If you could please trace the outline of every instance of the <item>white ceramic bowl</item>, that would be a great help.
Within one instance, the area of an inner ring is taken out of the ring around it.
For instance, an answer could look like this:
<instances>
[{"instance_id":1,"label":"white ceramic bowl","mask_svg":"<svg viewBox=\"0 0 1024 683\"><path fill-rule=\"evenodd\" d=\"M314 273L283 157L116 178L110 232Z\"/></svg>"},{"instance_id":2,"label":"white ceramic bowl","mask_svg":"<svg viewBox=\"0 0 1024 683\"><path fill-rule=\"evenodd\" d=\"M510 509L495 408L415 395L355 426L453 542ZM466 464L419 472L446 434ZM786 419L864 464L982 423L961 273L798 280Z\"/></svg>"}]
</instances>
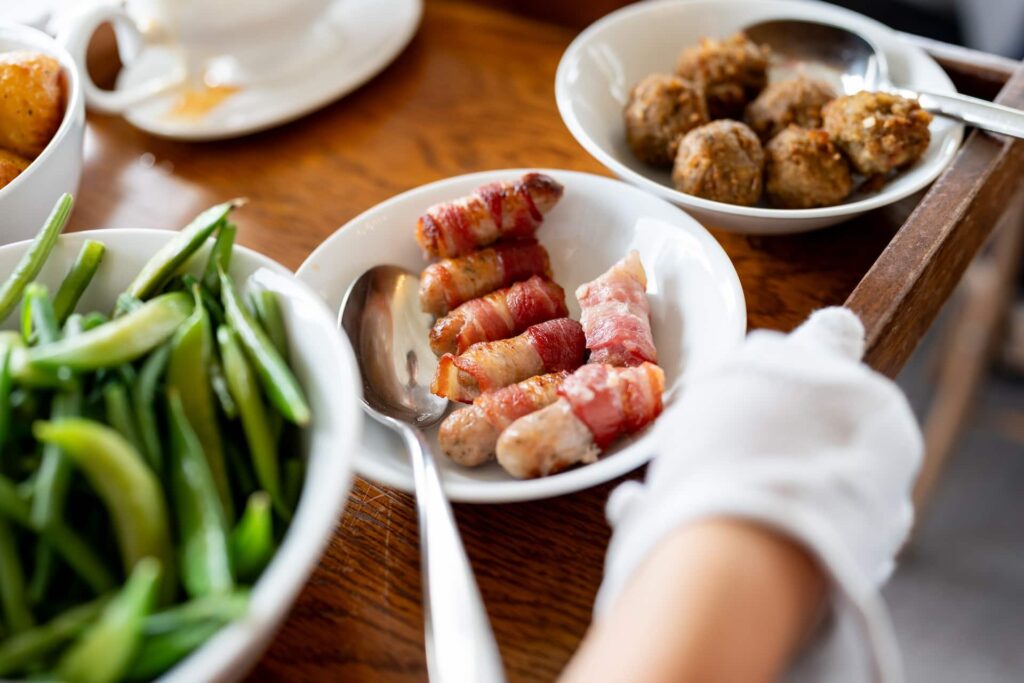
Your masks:
<instances>
[{"instance_id":1,"label":"white ceramic bowl","mask_svg":"<svg viewBox=\"0 0 1024 683\"><path fill-rule=\"evenodd\" d=\"M24 26L0 23L0 53L17 50L32 50L53 56L62 64L66 78L67 101L64 117L58 130L40 155L8 185L0 189L0 244L31 238L38 232L61 194L77 192L83 163L83 145L85 126L84 104L78 68L68 53L58 43L41 31Z\"/></svg>"},{"instance_id":2,"label":"white ceramic bowl","mask_svg":"<svg viewBox=\"0 0 1024 683\"><path fill-rule=\"evenodd\" d=\"M879 192L854 195L841 205L812 209L779 209L738 206L699 198L673 189L668 171L651 167L635 158L626 144L622 112L632 85L654 72L671 73L680 49L697 44L702 36L723 37L759 21L778 18L805 19L828 23L862 33L882 49L888 61L891 80L900 87L943 93L957 92L944 70L921 50L900 40L894 31L866 17L826 3L795 0L654 0L638 3L612 13L590 26L573 41L563 56L556 75L556 100L563 120L578 142L597 160L621 178L682 207L707 225L737 232L771 234L800 232L832 225L906 197L931 183L951 162L963 137L963 126L937 117L931 125L932 143L921 160L892 179Z\"/></svg>"},{"instance_id":3,"label":"white ceramic bowl","mask_svg":"<svg viewBox=\"0 0 1024 683\"><path fill-rule=\"evenodd\" d=\"M660 363L665 371L669 399L680 388L688 369L721 357L744 336L746 326L745 303L739 279L726 253L702 226L670 204L617 180L575 172L541 169L565 185L565 194L542 224L537 237L550 253L555 280L565 288L571 317L579 318L579 306L573 294L577 286L598 276L634 248L638 250L648 276L654 335ZM413 236L417 219L429 205L467 195L483 183L519 178L525 169L478 173L436 182L395 197L358 216L325 241L303 264L297 274L337 312L350 285L370 267L381 264L395 264L418 272L427 264ZM583 489L614 478L644 464L652 455L645 433L606 452L598 462L545 478L522 481L511 478L495 463L472 469L458 466L439 453L435 429L430 432L446 492L454 500L466 502L509 502L549 497ZM354 465L361 475L410 492L414 483L403 444L398 437L373 421L367 423Z\"/></svg>"},{"instance_id":4,"label":"white ceramic bowl","mask_svg":"<svg viewBox=\"0 0 1024 683\"><path fill-rule=\"evenodd\" d=\"M358 405L361 386L352 350L337 329L333 313L287 269L250 249L236 248L230 273L241 285L251 274L256 285L278 292L289 336L291 364L306 392L313 415L312 425L302 433L302 452L308 464L302 495L294 518L275 557L253 589L249 614L220 631L212 639L160 679L169 683L225 682L240 679L262 654L316 564L335 527L350 486L352 460L362 421ZM110 311L117 294L123 290L141 267L173 234L167 230L113 229L63 235L38 279L55 292L86 237L102 241L107 247L100 269L76 310ZM30 242L21 242L0 248L0 273L9 273ZM206 258L192 260L198 275ZM5 326L14 327L16 315L11 317Z\"/></svg>"}]
</instances>

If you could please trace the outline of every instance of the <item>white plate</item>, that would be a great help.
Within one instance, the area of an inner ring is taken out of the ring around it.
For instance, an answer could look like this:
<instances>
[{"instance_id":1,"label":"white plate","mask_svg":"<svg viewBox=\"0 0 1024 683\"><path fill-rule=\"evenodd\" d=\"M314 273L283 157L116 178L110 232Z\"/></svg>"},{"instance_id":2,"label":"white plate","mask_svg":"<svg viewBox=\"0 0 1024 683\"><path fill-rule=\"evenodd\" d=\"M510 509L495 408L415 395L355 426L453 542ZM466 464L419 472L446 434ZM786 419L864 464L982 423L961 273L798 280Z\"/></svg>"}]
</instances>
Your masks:
<instances>
[{"instance_id":1,"label":"white plate","mask_svg":"<svg viewBox=\"0 0 1024 683\"><path fill-rule=\"evenodd\" d=\"M301 117L351 92L381 71L401 52L414 35L422 14L422 0L335 0L324 22L310 32L309 40L320 43L319 47L307 45L306 51L320 51L321 56L302 72L303 78L293 77L242 88L201 117L187 118L168 115L181 96L173 92L150 100L129 110L124 117L137 128L162 137L185 140L209 140L235 137L263 130ZM117 89L130 89L170 70L178 63L175 55L166 49L148 48L130 67L122 71L117 80Z\"/></svg>"},{"instance_id":2,"label":"white plate","mask_svg":"<svg viewBox=\"0 0 1024 683\"><path fill-rule=\"evenodd\" d=\"M578 172L543 170L566 186L563 198L546 217L537 237L550 253L555 279L565 288L571 316L579 318L579 307L573 295L576 287L602 273L632 249L638 249L648 276L654 335L670 398L679 388L687 370L720 357L743 337L746 327L745 301L736 271L725 252L702 226L670 204L619 181ZM353 219L319 246L297 271L298 278L311 286L336 311L351 284L370 267L381 264L395 264L418 272L427 264L413 236L417 218L432 204L466 195L485 182L517 179L525 170L502 170L467 175L436 182L394 197ZM474 469L458 466L439 453L436 427L431 433L446 492L454 500L466 502L511 502L555 496L594 486L637 468L653 455L644 434L605 453L599 462L542 479L519 481L509 476L495 463ZM355 463L358 473L376 481L411 492L414 481L402 440L373 421L367 420Z\"/></svg>"},{"instance_id":3,"label":"white plate","mask_svg":"<svg viewBox=\"0 0 1024 683\"><path fill-rule=\"evenodd\" d=\"M923 51L900 40L894 30L856 13L824 3L795 0L663 0L638 3L608 15L581 33L564 53L556 75L556 99L562 119L579 143L597 160L621 178L682 207L707 224L730 231L763 234L781 234L801 232L832 225L906 197L931 183L951 162L963 137L963 125L936 117L931 126L932 144L919 162L889 181L880 192L853 196L841 205L812 209L779 209L737 206L687 195L672 188L669 171L653 168L636 159L626 145L622 113L631 86L650 73L672 71L678 52L705 36L722 37L756 22L773 18L805 19L834 24L864 34L883 50L888 61L891 80L899 87L951 94L957 91L944 71Z\"/></svg>"},{"instance_id":4,"label":"white plate","mask_svg":"<svg viewBox=\"0 0 1024 683\"><path fill-rule=\"evenodd\" d=\"M307 461L305 481L296 513L271 563L253 587L247 616L221 629L201 647L159 678L162 683L228 683L242 678L265 649L315 567L334 530L350 486L353 449L361 428L360 383L354 356L346 339L337 332L333 313L287 269L253 250L237 247L231 261L231 274L241 285L252 275L258 286L278 292L289 337L291 364L309 400L314 420L295 444ZM37 279L55 292L86 239L100 240L107 246L99 269L79 304L78 311L110 311L118 293L122 292L147 260L176 234L170 230L112 229L63 234ZM25 241L0 247L0 272L10 272L31 243ZM200 274L207 255L202 252L189 263L192 274ZM16 316L11 316L4 327L17 326Z\"/></svg>"}]
</instances>

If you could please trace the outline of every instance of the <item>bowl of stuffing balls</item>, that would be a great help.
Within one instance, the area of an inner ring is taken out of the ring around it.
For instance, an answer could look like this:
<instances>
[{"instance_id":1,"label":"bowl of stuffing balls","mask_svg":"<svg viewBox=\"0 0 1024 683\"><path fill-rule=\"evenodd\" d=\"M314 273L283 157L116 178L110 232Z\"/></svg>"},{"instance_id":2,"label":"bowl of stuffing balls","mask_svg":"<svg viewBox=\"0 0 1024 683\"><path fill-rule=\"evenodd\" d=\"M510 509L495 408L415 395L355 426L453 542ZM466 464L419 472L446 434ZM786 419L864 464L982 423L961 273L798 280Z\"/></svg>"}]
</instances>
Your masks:
<instances>
[{"instance_id":1,"label":"bowl of stuffing balls","mask_svg":"<svg viewBox=\"0 0 1024 683\"><path fill-rule=\"evenodd\" d=\"M0 243L8 243L29 238L36 233L51 211L54 196L76 192L82 171L85 112L77 68L70 56L56 41L40 31L26 26L0 23Z\"/></svg>"},{"instance_id":2,"label":"bowl of stuffing balls","mask_svg":"<svg viewBox=\"0 0 1024 683\"><path fill-rule=\"evenodd\" d=\"M891 92L863 90L863 81L825 64L793 64L747 37L742 28L773 19L800 19L836 25L862 35L882 52L892 81L910 89L955 94L955 86L937 63L884 25L840 7L797 0L665 0L631 5L603 18L580 34L564 53L556 77L556 100L564 122L580 144L603 165L624 180L680 206L710 227L753 234L788 234L834 225L923 190L950 164L962 140L963 125L932 116L912 100Z\"/></svg>"}]
</instances>

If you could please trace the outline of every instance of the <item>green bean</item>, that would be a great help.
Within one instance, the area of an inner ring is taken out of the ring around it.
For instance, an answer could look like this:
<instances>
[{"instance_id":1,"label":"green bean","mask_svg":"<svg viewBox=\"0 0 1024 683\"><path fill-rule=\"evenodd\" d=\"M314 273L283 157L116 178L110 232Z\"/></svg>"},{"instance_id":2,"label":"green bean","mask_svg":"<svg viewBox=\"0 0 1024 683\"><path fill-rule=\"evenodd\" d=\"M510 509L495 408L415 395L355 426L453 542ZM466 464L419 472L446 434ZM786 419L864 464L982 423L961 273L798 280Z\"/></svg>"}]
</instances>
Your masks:
<instances>
[{"instance_id":1,"label":"green bean","mask_svg":"<svg viewBox=\"0 0 1024 683\"><path fill-rule=\"evenodd\" d=\"M204 308L198 301L198 288L192 290L197 299L197 303L188 319L181 324L173 339L167 373L167 385L176 390L181 397L187 418L198 439L212 475L223 509L225 520L234 519L234 510L217 420L209 381L207 375L207 367L213 355L213 343L209 320Z\"/></svg>"},{"instance_id":2,"label":"green bean","mask_svg":"<svg viewBox=\"0 0 1024 683\"><path fill-rule=\"evenodd\" d=\"M74 263L62 282L53 300L53 306L59 323L63 324L74 309L97 271L105 252L105 244L88 238L84 242Z\"/></svg>"},{"instance_id":3,"label":"green bean","mask_svg":"<svg viewBox=\"0 0 1024 683\"><path fill-rule=\"evenodd\" d=\"M137 380L131 388L132 402L140 430L140 435L146 457L155 472L162 472L162 449L154 404L157 391L157 386L166 369L171 350L170 341L158 348L146 358L141 367Z\"/></svg>"},{"instance_id":4,"label":"green bean","mask_svg":"<svg viewBox=\"0 0 1024 683\"><path fill-rule=\"evenodd\" d=\"M309 408L300 385L279 353L256 322L239 297L233 282L225 273L221 272L221 285L227 320L237 333L241 343L253 365L271 402L285 418L301 426L308 424L311 416Z\"/></svg>"},{"instance_id":5,"label":"green bean","mask_svg":"<svg viewBox=\"0 0 1024 683\"><path fill-rule=\"evenodd\" d=\"M44 601L51 584L55 567L55 553L46 541L41 539L35 546L35 560L31 579L28 586L28 600L33 605L41 605Z\"/></svg>"},{"instance_id":6,"label":"green bean","mask_svg":"<svg viewBox=\"0 0 1024 683\"><path fill-rule=\"evenodd\" d=\"M60 520L56 520L46 527L41 527L32 523L29 505L18 493L16 485L7 478L0 475L0 517L16 523L40 535L89 586L95 593L101 593L113 587L113 580L108 570L86 542L76 533L62 524Z\"/></svg>"},{"instance_id":7,"label":"green bean","mask_svg":"<svg viewBox=\"0 0 1024 683\"><path fill-rule=\"evenodd\" d=\"M228 326L221 326L217 333L227 381L233 397L239 409L243 429L252 459L256 477L261 487L270 495L275 507L285 519L290 518L290 513L282 498L277 448L269 429L269 424L256 380L243 351L236 332Z\"/></svg>"},{"instance_id":8,"label":"green bean","mask_svg":"<svg viewBox=\"0 0 1024 683\"><path fill-rule=\"evenodd\" d=\"M103 398L107 423L116 430L140 453L144 452L144 447L129 400L128 392L125 385L117 381L107 383L103 388Z\"/></svg>"},{"instance_id":9,"label":"green bean","mask_svg":"<svg viewBox=\"0 0 1024 683\"><path fill-rule=\"evenodd\" d=\"M29 350L27 354L30 366L45 368L55 368L66 366L74 370L82 371L110 367L131 361L151 350L173 334L179 325L190 315L193 306L191 297L181 291L156 297L139 308L117 319L74 337L49 344L40 345Z\"/></svg>"},{"instance_id":10,"label":"green bean","mask_svg":"<svg viewBox=\"0 0 1024 683\"><path fill-rule=\"evenodd\" d=\"M177 391L171 388L168 396L171 437L171 481L180 537L181 578L187 593L193 597L227 593L234 587L223 512L214 481L200 442L189 422Z\"/></svg>"},{"instance_id":11,"label":"green bean","mask_svg":"<svg viewBox=\"0 0 1024 683\"><path fill-rule=\"evenodd\" d=\"M82 471L109 511L115 530L126 571L130 571L144 556L156 557L164 567L170 568L170 538L168 518L159 481L132 446L114 430L94 421L83 418L66 418L49 422L35 422L33 432L37 440L58 445L66 456Z\"/></svg>"},{"instance_id":12,"label":"green bean","mask_svg":"<svg viewBox=\"0 0 1024 683\"><path fill-rule=\"evenodd\" d=\"M0 642L0 677L23 671L32 663L37 662L60 646L77 637L99 616L108 601L108 597L102 597L67 610L44 624L6 639Z\"/></svg>"},{"instance_id":13,"label":"green bean","mask_svg":"<svg viewBox=\"0 0 1024 683\"><path fill-rule=\"evenodd\" d=\"M193 599L155 613L147 617L143 624L143 634L147 636L159 635L189 628L197 623L210 620L219 621L223 623L240 618L247 613L249 604L249 590L239 589L226 594L211 595Z\"/></svg>"},{"instance_id":14,"label":"green bean","mask_svg":"<svg viewBox=\"0 0 1024 683\"><path fill-rule=\"evenodd\" d=\"M145 300L158 293L188 260L202 245L233 209L242 204L242 200L235 199L218 205L204 211L180 231L148 261L129 286L127 292L137 298Z\"/></svg>"},{"instance_id":15,"label":"green bean","mask_svg":"<svg viewBox=\"0 0 1024 683\"><path fill-rule=\"evenodd\" d=\"M42 456L33 487L31 518L34 525L40 528L49 526L54 520L62 517L71 468L71 462L64 457L59 447L51 444L43 444ZM77 415L81 412L83 397L81 387L75 387L68 391L57 393L53 398L50 409L50 418L54 420ZM75 336L81 332L81 316L68 318L65 330L66 336Z\"/></svg>"},{"instance_id":16,"label":"green bean","mask_svg":"<svg viewBox=\"0 0 1024 683\"><path fill-rule=\"evenodd\" d=\"M222 411L226 417L232 420L238 418L238 409L236 404L231 396L224 373L223 367L214 353L211 357L208 369L210 384L216 397Z\"/></svg>"},{"instance_id":17,"label":"green bean","mask_svg":"<svg viewBox=\"0 0 1024 683\"><path fill-rule=\"evenodd\" d=\"M117 318L127 313L129 313L141 307L144 303L141 299L137 298L126 292L119 294L116 300L113 317Z\"/></svg>"},{"instance_id":18,"label":"green bean","mask_svg":"<svg viewBox=\"0 0 1024 683\"><path fill-rule=\"evenodd\" d=\"M98 620L86 630L64 654L57 664L56 671L61 679L78 683L113 683L123 677L139 648L143 620L153 609L160 583L161 565L158 560L148 557L139 561L122 589L104 608Z\"/></svg>"},{"instance_id":19,"label":"green bean","mask_svg":"<svg viewBox=\"0 0 1024 683\"><path fill-rule=\"evenodd\" d=\"M219 228L202 277L202 283L213 295L219 295L220 289L219 271L230 272L230 265L234 243L237 232L237 226L231 222L225 222Z\"/></svg>"},{"instance_id":20,"label":"green bean","mask_svg":"<svg viewBox=\"0 0 1024 683\"><path fill-rule=\"evenodd\" d=\"M0 344L0 453L6 454L6 445L10 437L12 429L12 412L11 397L13 385L12 370L12 347L8 344Z\"/></svg>"},{"instance_id":21,"label":"green bean","mask_svg":"<svg viewBox=\"0 0 1024 683\"><path fill-rule=\"evenodd\" d=\"M287 359L289 353L286 329L283 319L277 294L270 290L263 289L254 293L251 298L255 312L260 324L275 347L283 358Z\"/></svg>"},{"instance_id":22,"label":"green bean","mask_svg":"<svg viewBox=\"0 0 1024 683\"><path fill-rule=\"evenodd\" d=\"M8 523L4 520L0 520L0 605L2 605L7 627L13 633L22 632L34 626L34 620L26 599L25 580L14 536Z\"/></svg>"},{"instance_id":23,"label":"green bean","mask_svg":"<svg viewBox=\"0 0 1024 683\"><path fill-rule=\"evenodd\" d=\"M83 316L82 327L83 331L88 331L96 328L108 322L109 318L102 313L93 311Z\"/></svg>"},{"instance_id":24,"label":"green bean","mask_svg":"<svg viewBox=\"0 0 1024 683\"><path fill-rule=\"evenodd\" d=\"M72 372L67 367L60 367L46 368L30 364L29 349L22 347L11 347L11 374L18 385L30 388L41 389L67 390L76 386L76 380Z\"/></svg>"},{"instance_id":25,"label":"green bean","mask_svg":"<svg viewBox=\"0 0 1024 683\"><path fill-rule=\"evenodd\" d=\"M33 483L31 517L34 527L44 528L52 524L54 520L62 518L71 471L71 463L54 444L43 444L40 464ZM48 542L37 545L36 566L30 588L30 594L34 603L40 603L52 577L54 551ZM80 387L55 395L51 404L50 417L56 419L77 415L81 412L82 394Z\"/></svg>"},{"instance_id":26,"label":"green bean","mask_svg":"<svg viewBox=\"0 0 1024 683\"><path fill-rule=\"evenodd\" d=\"M203 285L200 281L190 274L187 274L182 277L182 283L189 292L198 287L198 289L202 302L207 309L211 316L218 324L223 324L225 317L224 310L216 296Z\"/></svg>"},{"instance_id":27,"label":"green bean","mask_svg":"<svg viewBox=\"0 0 1024 683\"><path fill-rule=\"evenodd\" d=\"M138 651L125 674L125 679L132 681L148 681L155 678L176 664L216 634L223 627L224 622L209 620L195 623L188 628L144 637L139 646Z\"/></svg>"},{"instance_id":28,"label":"green bean","mask_svg":"<svg viewBox=\"0 0 1024 683\"><path fill-rule=\"evenodd\" d=\"M51 343L57 341L61 336L59 324L56 317L52 303L49 298L47 287L34 281L25 287L23 300L21 325L23 338L28 344L35 340L44 343Z\"/></svg>"},{"instance_id":29,"label":"green bean","mask_svg":"<svg viewBox=\"0 0 1024 683\"><path fill-rule=\"evenodd\" d=\"M0 322L6 319L20 300L25 286L37 276L54 247L69 216L73 203L72 195L64 194L57 202L42 229L19 261L11 275L0 286Z\"/></svg>"},{"instance_id":30,"label":"green bean","mask_svg":"<svg viewBox=\"0 0 1024 683\"><path fill-rule=\"evenodd\" d=\"M257 579L272 557L275 550L270 496L264 491L257 491L250 496L243 514L237 526L232 530L230 538L231 554L236 573L240 581L251 583Z\"/></svg>"}]
</instances>

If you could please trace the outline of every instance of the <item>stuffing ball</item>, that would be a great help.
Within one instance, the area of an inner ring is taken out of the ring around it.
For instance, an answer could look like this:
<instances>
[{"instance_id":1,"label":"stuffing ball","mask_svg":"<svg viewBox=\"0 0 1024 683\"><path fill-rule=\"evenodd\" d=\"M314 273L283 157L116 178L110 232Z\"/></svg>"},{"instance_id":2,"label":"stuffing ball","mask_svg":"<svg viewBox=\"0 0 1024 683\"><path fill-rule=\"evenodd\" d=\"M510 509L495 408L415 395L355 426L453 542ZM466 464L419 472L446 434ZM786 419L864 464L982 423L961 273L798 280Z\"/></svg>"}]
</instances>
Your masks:
<instances>
[{"instance_id":1,"label":"stuffing ball","mask_svg":"<svg viewBox=\"0 0 1024 683\"><path fill-rule=\"evenodd\" d=\"M29 161L17 155L0 148L0 188L2 188L12 181L29 165Z\"/></svg>"},{"instance_id":2,"label":"stuffing ball","mask_svg":"<svg viewBox=\"0 0 1024 683\"><path fill-rule=\"evenodd\" d=\"M756 134L743 123L730 120L718 120L694 129L685 135L679 145L672 175L673 185L682 192L704 198L733 204L751 206L759 201L762 190L762 178L764 166L764 151Z\"/></svg>"},{"instance_id":3,"label":"stuffing ball","mask_svg":"<svg viewBox=\"0 0 1024 683\"><path fill-rule=\"evenodd\" d=\"M784 130L791 124L806 128L822 128L822 107L836 97L836 93L827 83L800 76L793 79L773 83L767 86L754 101L747 106L745 116L746 123L766 142Z\"/></svg>"},{"instance_id":4,"label":"stuffing ball","mask_svg":"<svg viewBox=\"0 0 1024 683\"><path fill-rule=\"evenodd\" d=\"M59 62L50 56L28 51L15 51L0 54L0 147L24 157L32 159L39 155L59 128L64 113L64 96L63 73Z\"/></svg>"},{"instance_id":5,"label":"stuffing ball","mask_svg":"<svg viewBox=\"0 0 1024 683\"><path fill-rule=\"evenodd\" d=\"M929 124L933 118L915 101L884 92L873 93L865 91L835 99L823 108L823 126L832 139L846 154L856 170L865 175L885 174L910 164L919 159L929 146L930 140Z\"/></svg>"},{"instance_id":6,"label":"stuffing ball","mask_svg":"<svg viewBox=\"0 0 1024 683\"><path fill-rule=\"evenodd\" d=\"M849 195L853 187L853 180L849 164L838 148L831 142L827 133L820 129L807 129L791 124L765 146L765 191L767 199L773 206L790 209L813 208L838 204Z\"/></svg>"},{"instance_id":7,"label":"stuffing ball","mask_svg":"<svg viewBox=\"0 0 1024 683\"><path fill-rule=\"evenodd\" d=\"M709 114L712 119L725 118L740 118L747 103L758 95L767 84L768 48L754 43L741 32L722 40L703 38L698 46L684 49L678 58L676 70L679 75L696 83L704 88Z\"/></svg>"},{"instance_id":8,"label":"stuffing ball","mask_svg":"<svg viewBox=\"0 0 1024 683\"><path fill-rule=\"evenodd\" d=\"M708 122L708 114L703 94L699 88L691 82L674 75L652 74L639 82L632 90L624 112L627 141L635 156L648 163L666 167L670 167L675 156L679 142L683 135L693 128Z\"/></svg>"}]
</instances>

